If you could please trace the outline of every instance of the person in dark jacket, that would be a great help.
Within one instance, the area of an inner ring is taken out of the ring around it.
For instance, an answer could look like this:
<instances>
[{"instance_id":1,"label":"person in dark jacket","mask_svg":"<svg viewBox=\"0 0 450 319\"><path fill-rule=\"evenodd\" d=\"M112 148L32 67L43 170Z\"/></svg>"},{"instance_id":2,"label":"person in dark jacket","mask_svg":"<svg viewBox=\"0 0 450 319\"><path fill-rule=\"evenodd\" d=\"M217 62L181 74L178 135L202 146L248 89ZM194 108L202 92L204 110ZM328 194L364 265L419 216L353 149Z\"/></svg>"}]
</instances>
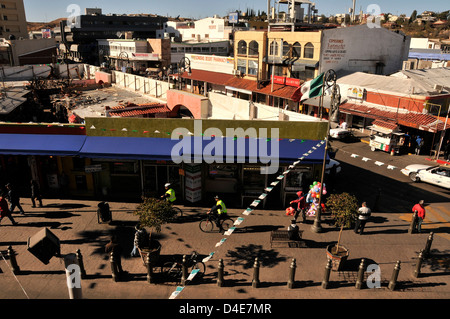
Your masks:
<instances>
[{"instance_id":1,"label":"person in dark jacket","mask_svg":"<svg viewBox=\"0 0 450 319\"><path fill-rule=\"evenodd\" d=\"M3 193L4 192L0 191L0 222L1 224L1 220L5 217L8 217L11 221L13 225L17 225L19 223L15 222L15 221L11 214L11 213L8 207L8 204L6 200L3 195Z\"/></svg>"},{"instance_id":2,"label":"person in dark jacket","mask_svg":"<svg viewBox=\"0 0 450 319\"><path fill-rule=\"evenodd\" d=\"M105 247L105 252L109 254L114 251L114 255L116 258L116 262L118 269L119 273L123 273L122 265L121 260L122 248L119 243L116 235L112 235L110 241Z\"/></svg>"},{"instance_id":3,"label":"person in dark jacket","mask_svg":"<svg viewBox=\"0 0 450 319\"><path fill-rule=\"evenodd\" d=\"M6 187L8 190L8 199L10 203L10 211L12 214L16 206L17 207L22 215L26 214L20 204L20 198L18 194L9 182L6 186Z\"/></svg>"},{"instance_id":4,"label":"person in dark jacket","mask_svg":"<svg viewBox=\"0 0 450 319\"><path fill-rule=\"evenodd\" d=\"M31 180L31 195L32 207L34 208L36 207L36 203L35 201L36 199L39 203L39 207L41 207L43 206L42 201L42 197L41 195L39 186L37 181L35 180Z\"/></svg>"}]
</instances>

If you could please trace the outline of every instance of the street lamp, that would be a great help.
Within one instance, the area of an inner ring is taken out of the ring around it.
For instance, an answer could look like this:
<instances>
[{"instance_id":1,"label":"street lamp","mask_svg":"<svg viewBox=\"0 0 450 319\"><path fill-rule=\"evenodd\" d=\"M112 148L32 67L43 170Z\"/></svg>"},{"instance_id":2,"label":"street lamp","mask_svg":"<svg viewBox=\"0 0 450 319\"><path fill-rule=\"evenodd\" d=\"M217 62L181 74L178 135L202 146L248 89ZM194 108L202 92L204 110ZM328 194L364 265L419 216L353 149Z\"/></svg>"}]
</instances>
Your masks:
<instances>
[{"instance_id":1,"label":"street lamp","mask_svg":"<svg viewBox=\"0 0 450 319\"><path fill-rule=\"evenodd\" d=\"M316 216L313 224L311 230L316 233L320 233L322 230L321 224L322 202L324 178L326 166L326 158L328 150L328 145L331 116L334 120L338 120L339 105L340 97L340 93L339 86L336 84L337 76L334 70L330 69L324 74L322 88L322 95L320 98L320 109L324 108L323 107L323 94L328 88L332 87L332 93L331 97L330 110L328 115L327 130L325 140L325 145L323 161L322 166L321 181L320 185L319 200Z\"/></svg>"}]
</instances>

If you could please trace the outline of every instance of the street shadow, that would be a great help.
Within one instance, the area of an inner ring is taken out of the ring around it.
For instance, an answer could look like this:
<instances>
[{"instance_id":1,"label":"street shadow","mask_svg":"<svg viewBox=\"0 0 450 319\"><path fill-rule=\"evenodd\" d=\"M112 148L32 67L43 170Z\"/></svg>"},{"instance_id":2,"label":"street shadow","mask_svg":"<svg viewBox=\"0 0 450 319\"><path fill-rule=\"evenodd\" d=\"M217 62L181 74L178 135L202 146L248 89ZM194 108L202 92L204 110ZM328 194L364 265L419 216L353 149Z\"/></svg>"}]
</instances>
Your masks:
<instances>
[{"instance_id":1,"label":"street shadow","mask_svg":"<svg viewBox=\"0 0 450 319\"><path fill-rule=\"evenodd\" d=\"M91 206L79 203L51 203L53 204L48 204L43 207L66 209L73 209L89 207Z\"/></svg>"},{"instance_id":2,"label":"street shadow","mask_svg":"<svg viewBox=\"0 0 450 319\"><path fill-rule=\"evenodd\" d=\"M261 267L273 267L278 264L287 260L287 258L282 256L276 251L272 249L270 250L265 250L262 245L257 245L251 244L249 245L245 245L235 248L235 250L228 250L226 256L230 258L229 264L243 267L244 269L248 269L252 268L255 262L255 258L258 258Z\"/></svg>"},{"instance_id":3,"label":"street shadow","mask_svg":"<svg viewBox=\"0 0 450 319\"><path fill-rule=\"evenodd\" d=\"M73 228L68 226L60 227L63 225L73 225L73 223L69 223L51 222L36 222L24 223L20 221L19 220L19 224L14 227L17 227L22 226L31 227L44 228L57 229L66 230L71 229Z\"/></svg>"},{"instance_id":4,"label":"street shadow","mask_svg":"<svg viewBox=\"0 0 450 319\"><path fill-rule=\"evenodd\" d=\"M385 213L401 213L410 212L412 207L418 199L426 199L427 204L434 203L448 202L448 197L444 196L432 191L425 190L415 186L415 183L411 181L404 175L405 181L390 178L389 174L383 175L348 163L345 158L338 158L342 168L338 179L336 179L334 187L337 193L347 192L357 197L359 201L366 201L369 207L372 208L372 217L378 211ZM366 183L358 183L358 187L355 187L355 176L358 176L358 180L363 181L371 181ZM449 194L449 192L444 192L444 194Z\"/></svg>"},{"instance_id":5,"label":"street shadow","mask_svg":"<svg viewBox=\"0 0 450 319\"><path fill-rule=\"evenodd\" d=\"M33 217L42 217L50 219L62 219L76 217L81 216L82 215L72 213L68 211L52 211L48 212L38 212L32 213Z\"/></svg>"},{"instance_id":6,"label":"street shadow","mask_svg":"<svg viewBox=\"0 0 450 319\"><path fill-rule=\"evenodd\" d=\"M422 261L422 266L428 266L433 273L434 274L427 274L421 273L422 276L428 276L445 275L450 272L450 250L446 250L442 251L436 249L432 249L427 257Z\"/></svg>"}]
</instances>

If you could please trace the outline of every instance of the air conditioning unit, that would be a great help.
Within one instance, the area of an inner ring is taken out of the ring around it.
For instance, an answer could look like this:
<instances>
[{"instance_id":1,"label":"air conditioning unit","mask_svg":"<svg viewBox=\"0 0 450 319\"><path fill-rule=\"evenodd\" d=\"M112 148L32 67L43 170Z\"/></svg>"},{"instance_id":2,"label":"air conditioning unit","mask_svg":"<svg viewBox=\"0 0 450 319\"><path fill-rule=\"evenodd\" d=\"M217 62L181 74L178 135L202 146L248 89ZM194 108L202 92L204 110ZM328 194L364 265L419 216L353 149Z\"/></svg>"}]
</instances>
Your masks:
<instances>
[{"instance_id":1,"label":"air conditioning unit","mask_svg":"<svg viewBox=\"0 0 450 319\"><path fill-rule=\"evenodd\" d=\"M241 71L239 70L233 69L232 72L233 75L240 76L241 75Z\"/></svg>"}]
</instances>

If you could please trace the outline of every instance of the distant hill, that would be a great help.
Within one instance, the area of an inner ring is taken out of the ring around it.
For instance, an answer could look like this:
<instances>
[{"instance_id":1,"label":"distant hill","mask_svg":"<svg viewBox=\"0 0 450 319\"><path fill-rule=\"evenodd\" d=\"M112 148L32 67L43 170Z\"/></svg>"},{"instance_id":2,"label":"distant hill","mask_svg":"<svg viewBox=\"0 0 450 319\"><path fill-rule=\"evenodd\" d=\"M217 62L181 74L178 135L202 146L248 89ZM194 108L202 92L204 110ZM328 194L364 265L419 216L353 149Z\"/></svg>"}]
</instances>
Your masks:
<instances>
[{"instance_id":1,"label":"distant hill","mask_svg":"<svg viewBox=\"0 0 450 319\"><path fill-rule=\"evenodd\" d=\"M59 26L61 20L66 20L66 18L60 18L49 22L27 22L27 27L28 31L39 31L42 29L50 29Z\"/></svg>"}]
</instances>

